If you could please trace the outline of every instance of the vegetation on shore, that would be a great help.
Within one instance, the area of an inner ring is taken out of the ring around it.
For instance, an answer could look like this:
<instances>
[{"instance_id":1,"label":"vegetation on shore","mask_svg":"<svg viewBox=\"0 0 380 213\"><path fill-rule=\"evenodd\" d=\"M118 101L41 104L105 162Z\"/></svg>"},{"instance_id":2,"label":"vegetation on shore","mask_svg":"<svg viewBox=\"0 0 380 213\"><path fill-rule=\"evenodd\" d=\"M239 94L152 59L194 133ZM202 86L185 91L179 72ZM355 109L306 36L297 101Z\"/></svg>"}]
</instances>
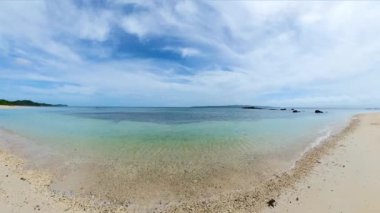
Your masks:
<instances>
[{"instance_id":1,"label":"vegetation on shore","mask_svg":"<svg viewBox=\"0 0 380 213\"><path fill-rule=\"evenodd\" d=\"M50 104L34 102L30 100L23 100L9 101L4 99L0 99L0 105L17 106L38 106L55 107L64 107L68 105L56 104Z\"/></svg>"}]
</instances>

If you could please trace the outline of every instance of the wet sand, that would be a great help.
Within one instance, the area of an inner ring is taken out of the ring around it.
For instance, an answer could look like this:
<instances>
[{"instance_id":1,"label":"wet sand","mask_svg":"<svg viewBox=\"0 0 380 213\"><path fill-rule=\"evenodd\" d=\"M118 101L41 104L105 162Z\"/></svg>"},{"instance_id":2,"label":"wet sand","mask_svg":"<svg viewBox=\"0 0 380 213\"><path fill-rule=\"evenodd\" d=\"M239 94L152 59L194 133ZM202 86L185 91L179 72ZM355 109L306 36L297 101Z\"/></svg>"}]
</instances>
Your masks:
<instances>
[{"instance_id":1,"label":"wet sand","mask_svg":"<svg viewBox=\"0 0 380 213\"><path fill-rule=\"evenodd\" d=\"M28 169L23 160L12 154L0 150L0 212L19 212L23 213L36 212L44 212L49 213L53 212L57 213L62 212L127 212L125 206L118 206L107 203L100 202L99 200L93 199L66 196L51 190L50 186L52 183L52 176L46 172L39 170Z\"/></svg>"},{"instance_id":2,"label":"wet sand","mask_svg":"<svg viewBox=\"0 0 380 213\"><path fill-rule=\"evenodd\" d=\"M357 125L352 132L348 132L342 139L337 141L334 149L329 151L328 155L323 156L309 174L296 183L294 186L283 191L280 196L275 198L277 204L272 208L267 207L262 211L266 213L276 213L289 212L293 213L316 212L342 212L346 213L353 212L380 212L380 203L378 200L378 195L380 191L380 167L378 164L380 161L380 113L374 113L357 116L359 120Z\"/></svg>"},{"instance_id":3,"label":"wet sand","mask_svg":"<svg viewBox=\"0 0 380 213\"><path fill-rule=\"evenodd\" d=\"M63 212L71 207L63 202L59 202L53 198L53 195L49 192L48 187L51 182L50 176L39 171L25 170L23 168L23 161L16 157L5 152L1 151L0 154L0 208L2 212L32 212L36 211L45 212Z\"/></svg>"},{"instance_id":4,"label":"wet sand","mask_svg":"<svg viewBox=\"0 0 380 213\"><path fill-rule=\"evenodd\" d=\"M276 175L271 179L258 186L253 190L238 191L218 194L206 199L190 200L183 200L179 203L173 203L162 208L156 209L157 212L256 212L260 211L269 212L310 212L310 208L314 208L316 212L337 212L337 210L345 210L357 207L354 212L378 212L380 208L376 207L376 191L380 192L380 167L376 167L375 163L380 161L380 156L376 153L380 145L374 142L380 141L380 114L358 115L345 130L338 135L331 137L324 143L305 154L303 158L296 162L295 167L287 172ZM128 208L86 199L59 195L50 190L52 178L46 173L25 169L22 160L5 152L0 152L0 208L10 212L31 212L35 211L46 212L98 212L106 210L113 212L126 212ZM271 203L275 208L267 207L268 202L274 199ZM351 197L344 194L348 193L351 195L352 199L346 200Z\"/></svg>"}]
</instances>

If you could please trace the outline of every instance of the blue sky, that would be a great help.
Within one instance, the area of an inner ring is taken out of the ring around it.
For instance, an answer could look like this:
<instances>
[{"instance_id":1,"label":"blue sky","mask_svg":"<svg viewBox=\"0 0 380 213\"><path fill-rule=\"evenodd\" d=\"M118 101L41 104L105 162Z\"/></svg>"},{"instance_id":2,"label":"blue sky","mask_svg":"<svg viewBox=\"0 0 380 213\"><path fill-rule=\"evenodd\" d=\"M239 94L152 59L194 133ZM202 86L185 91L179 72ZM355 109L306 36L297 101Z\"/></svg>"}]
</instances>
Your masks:
<instances>
[{"instance_id":1,"label":"blue sky","mask_svg":"<svg viewBox=\"0 0 380 213\"><path fill-rule=\"evenodd\" d=\"M32 99L38 101L76 105L177 106L239 104L302 106L360 106L371 107L380 105L380 21L380 3L374 2L284 2L224 1L168 1L108 0L86 1L0 1L0 97L8 99Z\"/></svg>"}]
</instances>

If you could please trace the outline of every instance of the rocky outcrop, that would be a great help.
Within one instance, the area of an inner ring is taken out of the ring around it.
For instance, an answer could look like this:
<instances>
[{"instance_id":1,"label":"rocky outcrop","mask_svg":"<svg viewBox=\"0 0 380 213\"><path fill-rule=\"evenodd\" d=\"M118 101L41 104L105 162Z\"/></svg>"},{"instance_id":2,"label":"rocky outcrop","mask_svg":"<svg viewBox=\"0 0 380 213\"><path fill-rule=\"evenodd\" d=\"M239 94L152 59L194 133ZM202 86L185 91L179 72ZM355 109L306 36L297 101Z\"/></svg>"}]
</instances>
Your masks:
<instances>
[{"instance_id":1,"label":"rocky outcrop","mask_svg":"<svg viewBox=\"0 0 380 213\"><path fill-rule=\"evenodd\" d=\"M241 108L245 109L265 109L263 107L249 106L246 106Z\"/></svg>"}]
</instances>

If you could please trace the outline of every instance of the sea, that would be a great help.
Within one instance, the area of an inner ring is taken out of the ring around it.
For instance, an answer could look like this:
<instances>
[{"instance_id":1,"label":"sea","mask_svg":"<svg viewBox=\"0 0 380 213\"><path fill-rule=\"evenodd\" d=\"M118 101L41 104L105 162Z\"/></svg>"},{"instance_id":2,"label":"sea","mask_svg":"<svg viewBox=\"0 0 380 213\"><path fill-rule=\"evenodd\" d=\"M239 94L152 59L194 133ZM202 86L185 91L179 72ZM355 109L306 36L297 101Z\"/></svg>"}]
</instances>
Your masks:
<instances>
[{"instance_id":1,"label":"sea","mask_svg":"<svg viewBox=\"0 0 380 213\"><path fill-rule=\"evenodd\" d=\"M331 135L336 134L347 126L353 115L367 111L363 109L341 109L325 108L323 114L316 114L312 108L298 108L301 112L293 114L291 110L269 109L244 109L240 107L53 107L25 108L0 110L0 148L11 152L25 159L27 168L50 172L53 178L51 189L58 193L73 197L95 197L99 200L133 206L137 209L191 200L207 199L217 195L237 191L249 191L273 176L290 168L305 152Z\"/></svg>"}]
</instances>

